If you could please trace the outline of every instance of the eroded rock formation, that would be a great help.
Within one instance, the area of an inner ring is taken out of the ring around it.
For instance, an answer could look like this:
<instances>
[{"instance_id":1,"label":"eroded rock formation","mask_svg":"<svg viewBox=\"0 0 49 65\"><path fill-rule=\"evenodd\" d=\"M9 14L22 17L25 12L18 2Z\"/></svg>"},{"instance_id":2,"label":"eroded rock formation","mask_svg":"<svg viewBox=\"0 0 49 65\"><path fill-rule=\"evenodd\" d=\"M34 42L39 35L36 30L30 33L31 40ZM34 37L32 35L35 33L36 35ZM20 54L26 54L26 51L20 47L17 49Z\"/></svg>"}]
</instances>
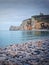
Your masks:
<instances>
[{"instance_id":1,"label":"eroded rock formation","mask_svg":"<svg viewBox=\"0 0 49 65\"><path fill-rule=\"evenodd\" d=\"M11 25L10 30L27 30L40 29L49 29L49 15L35 15L37 16L32 16L31 18L24 20L20 26L12 26Z\"/></svg>"}]
</instances>

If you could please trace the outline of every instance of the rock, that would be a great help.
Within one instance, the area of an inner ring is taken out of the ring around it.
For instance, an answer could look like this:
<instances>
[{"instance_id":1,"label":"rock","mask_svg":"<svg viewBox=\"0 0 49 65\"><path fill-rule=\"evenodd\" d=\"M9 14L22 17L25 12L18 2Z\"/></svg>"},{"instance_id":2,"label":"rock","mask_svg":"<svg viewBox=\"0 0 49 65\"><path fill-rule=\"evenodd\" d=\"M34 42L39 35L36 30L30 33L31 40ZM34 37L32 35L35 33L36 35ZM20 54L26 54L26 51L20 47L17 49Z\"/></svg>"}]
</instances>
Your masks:
<instances>
[{"instance_id":1,"label":"rock","mask_svg":"<svg viewBox=\"0 0 49 65\"><path fill-rule=\"evenodd\" d=\"M25 20L23 20L20 26L10 26L9 30L11 31L22 30L28 30L39 29L39 30L42 29L48 29L49 31L49 15L44 15L40 16L42 15L39 15L35 16L30 16L32 17ZM38 45L41 46L41 44ZM36 33L36 35L37 35L37 34Z\"/></svg>"},{"instance_id":2,"label":"rock","mask_svg":"<svg viewBox=\"0 0 49 65\"><path fill-rule=\"evenodd\" d=\"M3 62L6 58L6 56L4 57L0 57L0 62L2 60Z\"/></svg>"},{"instance_id":3,"label":"rock","mask_svg":"<svg viewBox=\"0 0 49 65\"><path fill-rule=\"evenodd\" d=\"M38 54L36 55L40 54L40 51L39 50L35 50L34 53L34 54Z\"/></svg>"},{"instance_id":4,"label":"rock","mask_svg":"<svg viewBox=\"0 0 49 65\"><path fill-rule=\"evenodd\" d=\"M47 65L49 64L49 54L48 50L49 52L49 46L48 48L49 43L47 41L47 45L45 42L40 46L42 47L37 47L36 41L34 45L33 41L32 43L28 42L29 43L19 44L17 45L15 44L8 47L5 48L7 49L0 49L0 65ZM34 46L35 46L35 47L34 48ZM41 63L42 63L43 64L41 64Z\"/></svg>"}]
</instances>

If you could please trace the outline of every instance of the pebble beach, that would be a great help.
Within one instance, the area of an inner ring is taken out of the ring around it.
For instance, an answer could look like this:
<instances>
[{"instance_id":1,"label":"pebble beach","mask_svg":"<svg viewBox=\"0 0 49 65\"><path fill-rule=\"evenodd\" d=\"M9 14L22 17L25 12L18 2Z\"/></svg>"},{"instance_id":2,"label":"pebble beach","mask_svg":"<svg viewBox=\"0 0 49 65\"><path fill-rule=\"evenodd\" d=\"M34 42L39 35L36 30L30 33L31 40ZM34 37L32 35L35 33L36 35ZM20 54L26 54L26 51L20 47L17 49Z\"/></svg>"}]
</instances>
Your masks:
<instances>
[{"instance_id":1,"label":"pebble beach","mask_svg":"<svg viewBox=\"0 0 49 65\"><path fill-rule=\"evenodd\" d=\"M46 39L46 40L32 41L21 44L14 44L4 48L0 48L0 65L49 65L49 39Z\"/></svg>"}]
</instances>

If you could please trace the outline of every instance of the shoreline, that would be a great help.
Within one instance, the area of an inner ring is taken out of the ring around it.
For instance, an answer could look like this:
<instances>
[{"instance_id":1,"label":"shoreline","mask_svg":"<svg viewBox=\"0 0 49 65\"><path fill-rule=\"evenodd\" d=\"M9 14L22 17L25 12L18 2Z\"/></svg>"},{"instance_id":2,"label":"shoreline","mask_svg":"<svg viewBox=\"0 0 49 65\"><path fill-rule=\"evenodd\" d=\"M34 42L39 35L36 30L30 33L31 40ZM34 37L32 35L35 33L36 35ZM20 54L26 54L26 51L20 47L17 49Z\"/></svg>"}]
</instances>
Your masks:
<instances>
[{"instance_id":1,"label":"shoreline","mask_svg":"<svg viewBox=\"0 0 49 65\"><path fill-rule=\"evenodd\" d=\"M49 29L33 29L31 30L8 30L11 31L49 31Z\"/></svg>"},{"instance_id":2,"label":"shoreline","mask_svg":"<svg viewBox=\"0 0 49 65\"><path fill-rule=\"evenodd\" d=\"M3 48L5 49L0 48L0 65L44 65L46 65L44 64L49 65L49 39L44 39L46 40L33 41L35 42L31 41L29 43L29 41L25 43L21 44L17 44L9 45L10 46ZM43 64L41 64L41 63L42 63Z\"/></svg>"},{"instance_id":3,"label":"shoreline","mask_svg":"<svg viewBox=\"0 0 49 65\"><path fill-rule=\"evenodd\" d=\"M0 47L1 48L3 49L9 47L7 46L15 45L13 44L18 45L28 43L33 42L34 43L38 41L42 41L49 40L47 36L46 38L41 38L37 39L29 40L22 42L17 43L19 42L16 43L10 43L9 45L1 46Z\"/></svg>"}]
</instances>

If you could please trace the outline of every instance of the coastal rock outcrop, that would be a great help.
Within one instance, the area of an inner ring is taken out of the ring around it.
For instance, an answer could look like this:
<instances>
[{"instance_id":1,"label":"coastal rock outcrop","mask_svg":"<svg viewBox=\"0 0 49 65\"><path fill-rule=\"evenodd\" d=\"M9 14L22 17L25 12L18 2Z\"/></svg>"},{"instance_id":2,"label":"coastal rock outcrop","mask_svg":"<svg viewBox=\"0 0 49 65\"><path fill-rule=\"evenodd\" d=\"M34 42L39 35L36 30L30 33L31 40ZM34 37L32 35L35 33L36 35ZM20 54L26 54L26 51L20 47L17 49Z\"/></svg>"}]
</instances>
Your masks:
<instances>
[{"instance_id":1,"label":"coastal rock outcrop","mask_svg":"<svg viewBox=\"0 0 49 65\"><path fill-rule=\"evenodd\" d=\"M41 15L36 15L31 17L31 18L24 20L22 22L20 26L11 26L9 30L27 30L40 29L49 29L49 15L43 15L39 14Z\"/></svg>"},{"instance_id":2,"label":"coastal rock outcrop","mask_svg":"<svg viewBox=\"0 0 49 65\"><path fill-rule=\"evenodd\" d=\"M10 29L8 30L13 31L20 30L20 27L18 26L10 26Z\"/></svg>"}]
</instances>

